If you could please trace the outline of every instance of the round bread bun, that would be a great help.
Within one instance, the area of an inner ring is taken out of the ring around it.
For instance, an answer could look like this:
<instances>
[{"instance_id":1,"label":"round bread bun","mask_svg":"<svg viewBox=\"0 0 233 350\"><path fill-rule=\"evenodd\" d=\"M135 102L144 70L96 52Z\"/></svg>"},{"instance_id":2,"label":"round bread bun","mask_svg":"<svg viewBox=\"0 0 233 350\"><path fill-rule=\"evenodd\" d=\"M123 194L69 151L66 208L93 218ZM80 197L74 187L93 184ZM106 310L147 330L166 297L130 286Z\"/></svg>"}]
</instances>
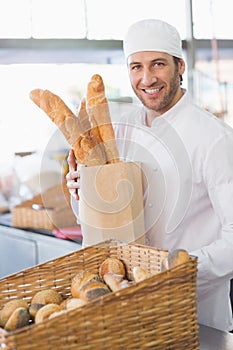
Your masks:
<instances>
[{"instance_id":1,"label":"round bread bun","mask_svg":"<svg viewBox=\"0 0 233 350\"><path fill-rule=\"evenodd\" d=\"M111 293L110 289L108 287L104 282L95 281L91 281L84 285L83 285L81 289L80 290L80 298L86 301L91 301L101 296Z\"/></svg>"},{"instance_id":2,"label":"round bread bun","mask_svg":"<svg viewBox=\"0 0 233 350\"><path fill-rule=\"evenodd\" d=\"M60 306L57 304L47 304L40 308L36 314L35 319L35 323L37 324L42 322L49 318L49 317L52 313L57 312L62 310Z\"/></svg>"},{"instance_id":3,"label":"round bread bun","mask_svg":"<svg viewBox=\"0 0 233 350\"><path fill-rule=\"evenodd\" d=\"M44 306L44 304L34 303L30 305L29 308L29 313L32 319L33 321L34 319L36 314L40 308Z\"/></svg>"},{"instance_id":4,"label":"round bread bun","mask_svg":"<svg viewBox=\"0 0 233 350\"><path fill-rule=\"evenodd\" d=\"M21 307L27 310L29 306L27 302L25 300L21 299L13 299L15 300L11 300L5 303L3 307L0 311L0 327L2 327L4 328L8 320L11 315L17 308Z\"/></svg>"},{"instance_id":5,"label":"round bread bun","mask_svg":"<svg viewBox=\"0 0 233 350\"><path fill-rule=\"evenodd\" d=\"M182 249L176 249L176 250L169 252L167 260L168 260L168 264L169 268L172 268L184 263L188 261L190 257L188 252L186 250Z\"/></svg>"},{"instance_id":6,"label":"round bread bun","mask_svg":"<svg viewBox=\"0 0 233 350\"><path fill-rule=\"evenodd\" d=\"M140 282L152 276L146 269L139 266L134 266L132 271L134 280L136 283L139 282Z\"/></svg>"},{"instance_id":7,"label":"round bread bun","mask_svg":"<svg viewBox=\"0 0 233 350\"><path fill-rule=\"evenodd\" d=\"M56 311L49 315L48 319L50 319L54 318L58 316L60 316L67 313L67 311L65 310L58 310L60 311Z\"/></svg>"},{"instance_id":8,"label":"round bread bun","mask_svg":"<svg viewBox=\"0 0 233 350\"><path fill-rule=\"evenodd\" d=\"M45 290L41 290L36 293L33 297L31 301L31 304L44 304L42 305L51 304L59 304L62 302L62 298L61 296L56 290L52 289L47 289Z\"/></svg>"},{"instance_id":9,"label":"round bread bun","mask_svg":"<svg viewBox=\"0 0 233 350\"><path fill-rule=\"evenodd\" d=\"M66 308L68 310L80 307L86 304L87 303L86 300L84 300L80 298L70 298L68 301L67 299Z\"/></svg>"},{"instance_id":10,"label":"round bread bun","mask_svg":"<svg viewBox=\"0 0 233 350\"><path fill-rule=\"evenodd\" d=\"M109 272L105 274L104 273L103 279L106 284L107 284L111 291L115 292L121 289L121 283L123 280L123 275L114 274L114 273Z\"/></svg>"},{"instance_id":11,"label":"round bread bun","mask_svg":"<svg viewBox=\"0 0 233 350\"><path fill-rule=\"evenodd\" d=\"M79 298L80 296L80 290L82 287L84 285L91 281L100 281L98 274L88 271L83 271L85 270L81 271L72 278L71 287L71 294L73 298Z\"/></svg>"},{"instance_id":12,"label":"round bread bun","mask_svg":"<svg viewBox=\"0 0 233 350\"><path fill-rule=\"evenodd\" d=\"M124 277L126 276L126 271L124 263L119 259L118 258L110 257L103 261L99 268L99 275L103 280L103 277L105 274L110 272L111 273L121 275Z\"/></svg>"},{"instance_id":13,"label":"round bread bun","mask_svg":"<svg viewBox=\"0 0 233 350\"><path fill-rule=\"evenodd\" d=\"M29 324L30 318L29 310L23 307L17 307L13 312L6 323L5 327L4 327L6 331L12 331L25 326Z\"/></svg>"}]
</instances>

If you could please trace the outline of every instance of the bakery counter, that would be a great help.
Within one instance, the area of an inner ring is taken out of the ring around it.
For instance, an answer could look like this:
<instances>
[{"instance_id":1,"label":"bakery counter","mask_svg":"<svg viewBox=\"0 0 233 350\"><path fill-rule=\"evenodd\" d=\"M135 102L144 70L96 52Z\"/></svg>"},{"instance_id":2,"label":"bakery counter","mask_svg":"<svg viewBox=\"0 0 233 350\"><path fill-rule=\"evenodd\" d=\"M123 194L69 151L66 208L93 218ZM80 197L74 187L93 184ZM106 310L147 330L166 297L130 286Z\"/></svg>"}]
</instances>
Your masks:
<instances>
[{"instance_id":1,"label":"bakery counter","mask_svg":"<svg viewBox=\"0 0 233 350\"><path fill-rule=\"evenodd\" d=\"M35 230L26 230L13 227L6 221L6 216L3 221L0 215L0 277L2 277L36 265L44 262L72 252L81 249L82 244L81 239L77 239L74 241L70 239L62 239L55 236L52 232Z\"/></svg>"},{"instance_id":2,"label":"bakery counter","mask_svg":"<svg viewBox=\"0 0 233 350\"><path fill-rule=\"evenodd\" d=\"M216 329L201 325L200 326L199 332L200 336L200 350L233 350L233 334L228 332L224 332Z\"/></svg>"}]
</instances>

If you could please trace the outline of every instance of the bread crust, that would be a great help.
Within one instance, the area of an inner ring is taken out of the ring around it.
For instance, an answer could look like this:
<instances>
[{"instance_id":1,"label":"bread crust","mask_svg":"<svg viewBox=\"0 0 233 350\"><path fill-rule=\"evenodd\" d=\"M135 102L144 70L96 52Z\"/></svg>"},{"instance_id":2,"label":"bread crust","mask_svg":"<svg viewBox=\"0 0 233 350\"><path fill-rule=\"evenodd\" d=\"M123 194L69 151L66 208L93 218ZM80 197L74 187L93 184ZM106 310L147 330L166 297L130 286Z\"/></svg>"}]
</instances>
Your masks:
<instances>
[{"instance_id":1,"label":"bread crust","mask_svg":"<svg viewBox=\"0 0 233 350\"><path fill-rule=\"evenodd\" d=\"M83 120L87 115L85 109L85 103L81 102L81 106L77 118L60 97L48 90L35 89L30 92L30 97L33 102L46 113L53 123L55 123L63 134L70 145L73 148L75 156L79 164L84 164L88 166L106 164L106 159L94 136L90 134L90 130L86 126L86 131L83 127Z\"/></svg>"},{"instance_id":2,"label":"bread crust","mask_svg":"<svg viewBox=\"0 0 233 350\"><path fill-rule=\"evenodd\" d=\"M126 270L124 264L120 259L112 257L108 257L110 258L106 258L101 264L99 268L99 275L102 279L104 275L109 272L115 274L120 275L124 278L126 275Z\"/></svg>"},{"instance_id":3,"label":"bread crust","mask_svg":"<svg viewBox=\"0 0 233 350\"><path fill-rule=\"evenodd\" d=\"M97 74L92 76L91 80L88 85L87 90L87 102L86 100L87 109L91 122L93 130L93 134L103 143L106 153L107 163L112 163L119 162L119 154L118 149L116 143L115 136L113 128L111 121L109 109L108 102L105 95L105 89L103 81L101 76Z\"/></svg>"},{"instance_id":4,"label":"bread crust","mask_svg":"<svg viewBox=\"0 0 233 350\"><path fill-rule=\"evenodd\" d=\"M53 123L54 122L63 134L73 150L78 163L88 166L103 165L109 163L119 162L119 155L109 111L108 102L105 96L105 87L101 76L97 74L92 76L87 88L87 98L82 100L80 104L77 117L59 96L48 90L35 89L30 92L30 97L33 102L46 113Z\"/></svg>"}]
</instances>

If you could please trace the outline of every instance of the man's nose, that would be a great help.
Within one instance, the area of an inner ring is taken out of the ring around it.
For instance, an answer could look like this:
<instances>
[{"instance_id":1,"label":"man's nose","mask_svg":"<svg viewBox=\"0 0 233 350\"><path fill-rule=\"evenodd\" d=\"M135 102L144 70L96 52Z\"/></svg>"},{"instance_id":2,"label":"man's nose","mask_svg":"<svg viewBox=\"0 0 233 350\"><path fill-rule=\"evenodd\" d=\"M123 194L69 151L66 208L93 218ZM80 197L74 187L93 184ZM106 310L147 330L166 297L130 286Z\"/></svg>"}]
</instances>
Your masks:
<instances>
[{"instance_id":1,"label":"man's nose","mask_svg":"<svg viewBox=\"0 0 233 350\"><path fill-rule=\"evenodd\" d=\"M150 70L151 69L144 69L141 81L144 85L149 86L156 82L157 82L157 78L156 77Z\"/></svg>"}]
</instances>

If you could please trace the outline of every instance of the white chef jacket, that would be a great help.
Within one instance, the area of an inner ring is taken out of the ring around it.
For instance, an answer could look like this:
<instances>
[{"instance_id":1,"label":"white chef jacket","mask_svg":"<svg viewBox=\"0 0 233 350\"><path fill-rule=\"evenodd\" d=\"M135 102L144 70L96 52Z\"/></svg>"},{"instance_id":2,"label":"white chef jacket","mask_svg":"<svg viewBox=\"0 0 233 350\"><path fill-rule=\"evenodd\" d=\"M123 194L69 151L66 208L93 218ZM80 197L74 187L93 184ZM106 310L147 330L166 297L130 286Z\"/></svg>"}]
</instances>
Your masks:
<instances>
[{"instance_id":1,"label":"white chef jacket","mask_svg":"<svg viewBox=\"0 0 233 350\"><path fill-rule=\"evenodd\" d=\"M132 106L132 110L126 111L128 115L115 122L115 132L118 146L122 159L130 161L138 161L142 163L144 191L144 211L146 231L146 239L148 245L170 250L181 248L198 257L198 276L197 280L198 308L198 317L199 323L223 330L233 330L233 322L229 295L230 287L230 280L233 276L233 130L227 125L209 113L194 105L188 93L184 91L184 95L177 104L161 116L155 118L151 127L146 126L144 108L139 106ZM77 207L73 201L73 208L77 213Z\"/></svg>"}]
</instances>

